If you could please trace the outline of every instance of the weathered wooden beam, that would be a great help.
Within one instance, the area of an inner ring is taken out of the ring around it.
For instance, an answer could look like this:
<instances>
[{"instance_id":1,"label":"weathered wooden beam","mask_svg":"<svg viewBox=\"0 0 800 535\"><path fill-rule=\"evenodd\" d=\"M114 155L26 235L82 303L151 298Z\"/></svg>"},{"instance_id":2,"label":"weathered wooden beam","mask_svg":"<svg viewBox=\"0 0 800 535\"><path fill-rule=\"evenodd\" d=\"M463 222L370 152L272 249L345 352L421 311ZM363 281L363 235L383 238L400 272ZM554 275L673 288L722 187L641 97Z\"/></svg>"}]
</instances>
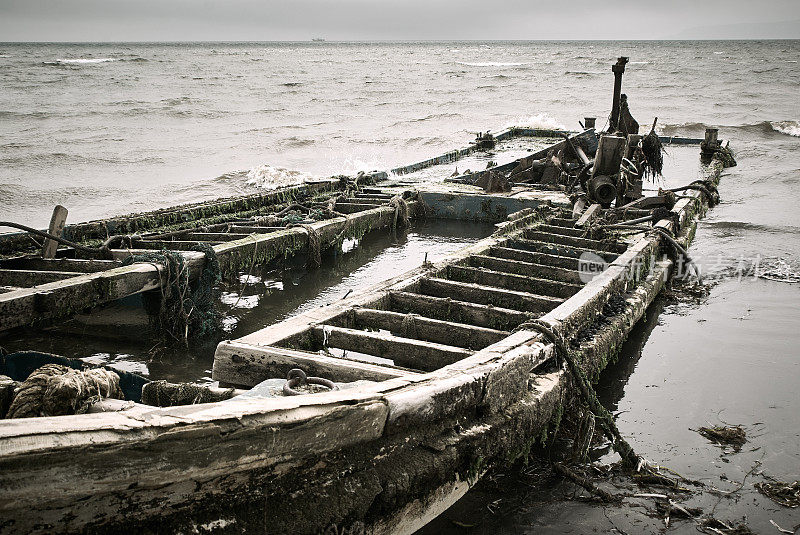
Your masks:
<instances>
[{"instance_id":1,"label":"weathered wooden beam","mask_svg":"<svg viewBox=\"0 0 800 535\"><path fill-rule=\"evenodd\" d=\"M602 212L602 208L600 204L595 203L589 206L580 217L576 223L575 222L575 227L582 228L587 223L595 218Z\"/></svg>"},{"instance_id":2,"label":"weathered wooden beam","mask_svg":"<svg viewBox=\"0 0 800 535\"><path fill-rule=\"evenodd\" d=\"M470 265L474 267L515 274L547 279L576 284L582 284L579 272L573 269L567 269L550 265L546 265L511 259L480 255L472 255L469 259ZM578 263L573 260L573 264Z\"/></svg>"},{"instance_id":3,"label":"weathered wooden beam","mask_svg":"<svg viewBox=\"0 0 800 535\"><path fill-rule=\"evenodd\" d=\"M379 207L382 204L366 203L352 203L338 202L335 206L334 210L340 213L347 214L357 213L362 211Z\"/></svg>"},{"instance_id":4,"label":"weathered wooden beam","mask_svg":"<svg viewBox=\"0 0 800 535\"><path fill-rule=\"evenodd\" d=\"M425 371L432 371L472 355L473 351L452 346L399 337L377 332L370 332L325 325L313 327L311 331L320 345L327 343L327 347L333 347L393 360L396 365L403 366Z\"/></svg>"},{"instance_id":5,"label":"weathered wooden beam","mask_svg":"<svg viewBox=\"0 0 800 535\"><path fill-rule=\"evenodd\" d=\"M199 232L195 233L189 233L183 238L188 241L194 240L198 241L219 243L222 242L233 241L247 237L250 233L237 233L215 232Z\"/></svg>"},{"instance_id":6,"label":"weathered wooden beam","mask_svg":"<svg viewBox=\"0 0 800 535\"><path fill-rule=\"evenodd\" d=\"M496 246L490 248L488 252L490 256L505 259L519 261L570 270L578 270L578 259L573 257L562 256L517 248Z\"/></svg>"},{"instance_id":7,"label":"weathered wooden beam","mask_svg":"<svg viewBox=\"0 0 800 535\"><path fill-rule=\"evenodd\" d=\"M21 289L19 287L7 286L0 286L0 293L6 293Z\"/></svg>"},{"instance_id":8,"label":"weathered wooden beam","mask_svg":"<svg viewBox=\"0 0 800 535\"><path fill-rule=\"evenodd\" d=\"M238 224L236 225L231 225L227 228L229 232L249 235L250 234L266 234L277 231L286 230L286 227L263 226L251 225Z\"/></svg>"},{"instance_id":9,"label":"weathered wooden beam","mask_svg":"<svg viewBox=\"0 0 800 535\"><path fill-rule=\"evenodd\" d=\"M418 339L436 343L476 350L481 349L506 337L509 333L505 331L430 318L423 315L413 314L405 314L396 312L366 308L355 308L351 316L355 321L355 328L370 328L387 330L393 333L398 333L404 337Z\"/></svg>"},{"instance_id":10,"label":"weathered wooden beam","mask_svg":"<svg viewBox=\"0 0 800 535\"><path fill-rule=\"evenodd\" d=\"M82 275L82 273L76 272L50 271L28 270L0 269L0 285L22 287L30 287L62 280Z\"/></svg>"},{"instance_id":11,"label":"weathered wooden beam","mask_svg":"<svg viewBox=\"0 0 800 535\"><path fill-rule=\"evenodd\" d=\"M156 265L148 263L119 267L98 273L80 274L72 278L8 292L0 295L0 331L32 323L37 320L44 320L78 312L95 305L160 287L161 283L159 269Z\"/></svg>"},{"instance_id":12,"label":"weathered wooden beam","mask_svg":"<svg viewBox=\"0 0 800 535\"><path fill-rule=\"evenodd\" d=\"M58 205L54 209L48 229L48 233L55 236L60 237L62 236L66 222L68 211L65 207ZM45 259L50 259L55 257L58 246L58 242L49 238L46 238L42 248L41 257Z\"/></svg>"},{"instance_id":13,"label":"weathered wooden beam","mask_svg":"<svg viewBox=\"0 0 800 535\"><path fill-rule=\"evenodd\" d=\"M557 217L549 220L550 225L568 228L573 228L577 220L578 219L574 219L562 218Z\"/></svg>"},{"instance_id":14,"label":"weathered wooden beam","mask_svg":"<svg viewBox=\"0 0 800 535\"><path fill-rule=\"evenodd\" d=\"M157 250L188 251L195 250L200 244L213 245L223 243L219 241L211 241L207 242L183 240L164 241L160 240L140 240L134 242L134 246L138 248Z\"/></svg>"},{"instance_id":15,"label":"weathered wooden beam","mask_svg":"<svg viewBox=\"0 0 800 535\"><path fill-rule=\"evenodd\" d=\"M542 224L535 226L536 230L553 234L560 234L566 236L579 237L583 237L586 231L583 229L566 227L554 225L546 224Z\"/></svg>"},{"instance_id":16,"label":"weathered wooden beam","mask_svg":"<svg viewBox=\"0 0 800 535\"><path fill-rule=\"evenodd\" d=\"M437 278L428 278L420 280L420 289L421 293L439 297L450 297L464 301L513 309L525 312L548 312L563 302L564 299L546 296L537 295L526 292L509 290L471 283L459 282Z\"/></svg>"},{"instance_id":17,"label":"weathered wooden beam","mask_svg":"<svg viewBox=\"0 0 800 535\"><path fill-rule=\"evenodd\" d=\"M449 265L447 269L447 279L472 283L518 291L527 292L538 295L565 298L569 298L580 290L581 286L579 285L528 276L474 267L455 265Z\"/></svg>"},{"instance_id":18,"label":"weathered wooden beam","mask_svg":"<svg viewBox=\"0 0 800 535\"><path fill-rule=\"evenodd\" d=\"M578 259L586 253L594 253L610 263L619 255L605 251L568 245L553 243L549 243L541 241L522 238L514 238L505 243L509 247L553 255Z\"/></svg>"},{"instance_id":19,"label":"weathered wooden beam","mask_svg":"<svg viewBox=\"0 0 800 535\"><path fill-rule=\"evenodd\" d=\"M0 261L0 267L8 269L48 271L62 271L86 273L98 272L120 266L121 262L110 260L92 260L60 258L52 259L45 259L34 257L19 257Z\"/></svg>"},{"instance_id":20,"label":"weathered wooden beam","mask_svg":"<svg viewBox=\"0 0 800 535\"><path fill-rule=\"evenodd\" d=\"M510 330L537 315L505 308L483 305L469 302L400 291L392 291L389 295L389 307L395 311L418 314L433 318L454 321L461 323L501 330Z\"/></svg>"},{"instance_id":21,"label":"weathered wooden beam","mask_svg":"<svg viewBox=\"0 0 800 535\"><path fill-rule=\"evenodd\" d=\"M291 369L300 368L310 376L317 376L338 382L349 382L361 380L381 381L398 377L418 375L416 371L398 367L354 361L313 353L272 346L258 346L232 341L223 341L218 345L215 355L212 374L213 379L229 384L251 387L268 378L285 378Z\"/></svg>"},{"instance_id":22,"label":"weathered wooden beam","mask_svg":"<svg viewBox=\"0 0 800 535\"><path fill-rule=\"evenodd\" d=\"M532 229L523 231L523 238L542 242L558 244L598 251L610 252L619 254L625 251L626 246L622 244L608 243L603 241L577 237L567 236L539 231L535 229Z\"/></svg>"}]
</instances>

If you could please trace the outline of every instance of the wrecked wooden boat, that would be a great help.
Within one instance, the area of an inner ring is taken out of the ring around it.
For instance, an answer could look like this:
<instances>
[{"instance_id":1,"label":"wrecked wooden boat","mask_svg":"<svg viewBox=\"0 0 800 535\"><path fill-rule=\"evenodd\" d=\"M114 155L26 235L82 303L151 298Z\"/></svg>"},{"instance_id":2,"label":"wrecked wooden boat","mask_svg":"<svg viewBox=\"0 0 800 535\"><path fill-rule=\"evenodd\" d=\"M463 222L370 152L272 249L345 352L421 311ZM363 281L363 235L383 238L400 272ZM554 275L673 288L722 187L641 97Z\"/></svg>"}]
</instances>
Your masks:
<instances>
[{"instance_id":1,"label":"wrecked wooden boat","mask_svg":"<svg viewBox=\"0 0 800 535\"><path fill-rule=\"evenodd\" d=\"M395 225L403 209L437 218L502 220L494 234L445 258L235 340L220 342L214 357L213 376L228 393L219 401L158 407L135 400L103 400L86 407L86 414L0 420L0 533L92 532L136 532L413 533L460 498L488 470L526 457L571 400L572 382L546 331L555 332L570 347L585 376L596 378L669 278L679 258L664 251L685 250L693 238L696 221L714 200L713 191L726 162L713 132L706 141L705 152L713 154L701 181L679 198L665 194L647 202L634 189L645 168L635 153L643 140L637 134L596 136L591 129L556 143L545 153L515 160L504 169L491 169L483 186L473 185L481 176L411 189L400 180L377 184L348 198L378 200L382 203L346 215L375 219L372 227ZM337 217L307 225L225 239L218 234L237 234L239 220L213 230L216 255L235 269L272 239L269 255L287 249L309 249L316 232L332 243L353 224L351 217ZM160 286L162 266L155 262L96 271L129 281L125 268L137 272L138 285L92 294L83 304ZM67 291L46 283L7 292L19 313L36 318L51 292ZM536 184L534 161L555 156L564 163L552 184ZM195 270L209 260L204 252L182 251L182 229L159 246L196 255ZM75 285L101 285L86 275L74 275ZM532 175L524 182L512 181L515 170ZM33 295L28 306L19 291ZM569 192L563 182L582 186ZM615 184L613 201L605 186ZM136 247L151 240L137 236Z\"/></svg>"},{"instance_id":2,"label":"wrecked wooden boat","mask_svg":"<svg viewBox=\"0 0 800 535\"><path fill-rule=\"evenodd\" d=\"M525 455L559 409L568 383L564 369L546 369L554 349L529 322L534 318L575 337L586 374L595 375L603 368L669 276L674 263L660 254L661 234L649 234L613 244L584 237L566 203L543 205L507 223L503 232L467 248L443 262L425 266L346 299L219 346L214 365L214 378L247 388L296 368L352 387L324 393L269 398L240 396L222 402L159 408L128 402L111 412L24 420L1 421L2 532L109 531L136 526L139 531L253 529L269 532L311 532L332 527L378 533L411 533L454 502L490 467ZM684 243L692 237L694 219L706 209L702 192L694 191L675 205L676 220L661 220L656 226L679 229ZM587 251L602 258L609 266L586 284L580 280L579 261ZM362 362L340 351L376 355L392 361ZM716 159L710 169L710 180L717 181L722 165ZM602 328L591 328L602 317Z\"/></svg>"}]
</instances>

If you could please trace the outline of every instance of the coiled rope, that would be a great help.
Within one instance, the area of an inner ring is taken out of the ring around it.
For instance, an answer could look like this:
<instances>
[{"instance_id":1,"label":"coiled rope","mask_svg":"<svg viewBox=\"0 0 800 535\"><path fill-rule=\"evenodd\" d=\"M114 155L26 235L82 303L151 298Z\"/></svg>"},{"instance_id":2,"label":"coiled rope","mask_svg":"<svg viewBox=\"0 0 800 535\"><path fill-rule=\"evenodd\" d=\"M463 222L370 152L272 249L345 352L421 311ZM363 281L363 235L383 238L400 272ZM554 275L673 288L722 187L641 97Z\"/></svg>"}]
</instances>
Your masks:
<instances>
[{"instance_id":1,"label":"coiled rope","mask_svg":"<svg viewBox=\"0 0 800 535\"><path fill-rule=\"evenodd\" d=\"M119 375L105 368L96 368L83 371L58 364L46 364L35 371L15 389L13 400L8 410L6 418L20 418L63 415L84 413L91 405L104 398L125 399L119 385Z\"/></svg>"}]
</instances>

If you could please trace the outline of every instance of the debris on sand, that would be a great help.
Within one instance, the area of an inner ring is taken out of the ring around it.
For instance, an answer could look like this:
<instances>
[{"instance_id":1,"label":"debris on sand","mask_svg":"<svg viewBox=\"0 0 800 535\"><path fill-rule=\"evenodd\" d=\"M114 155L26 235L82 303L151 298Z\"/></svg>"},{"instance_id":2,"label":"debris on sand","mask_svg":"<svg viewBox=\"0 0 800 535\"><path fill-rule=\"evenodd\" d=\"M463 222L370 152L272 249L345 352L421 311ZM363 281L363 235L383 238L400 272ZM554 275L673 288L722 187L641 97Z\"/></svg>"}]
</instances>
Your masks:
<instances>
[{"instance_id":1,"label":"debris on sand","mask_svg":"<svg viewBox=\"0 0 800 535\"><path fill-rule=\"evenodd\" d=\"M696 527L701 533L711 533L719 535L756 535L745 523L731 523L718 520L712 517L705 520Z\"/></svg>"},{"instance_id":2,"label":"debris on sand","mask_svg":"<svg viewBox=\"0 0 800 535\"><path fill-rule=\"evenodd\" d=\"M746 432L740 425L733 426L724 426L700 427L697 431L700 435L717 444L725 446L731 446L738 452L747 441Z\"/></svg>"},{"instance_id":3,"label":"debris on sand","mask_svg":"<svg viewBox=\"0 0 800 535\"><path fill-rule=\"evenodd\" d=\"M800 504L800 481L795 481L791 484L772 479L767 482L759 482L754 485L757 490L773 501L786 507L797 508Z\"/></svg>"}]
</instances>

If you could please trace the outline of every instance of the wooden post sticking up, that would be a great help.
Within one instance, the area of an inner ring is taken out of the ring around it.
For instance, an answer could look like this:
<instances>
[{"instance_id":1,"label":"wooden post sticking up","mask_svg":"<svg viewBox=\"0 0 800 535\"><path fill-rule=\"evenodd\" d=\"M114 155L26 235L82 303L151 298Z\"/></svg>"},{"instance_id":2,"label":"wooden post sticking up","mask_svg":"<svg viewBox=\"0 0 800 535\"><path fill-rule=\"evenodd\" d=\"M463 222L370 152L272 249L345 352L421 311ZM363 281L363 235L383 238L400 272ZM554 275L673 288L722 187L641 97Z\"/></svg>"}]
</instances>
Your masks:
<instances>
[{"instance_id":1,"label":"wooden post sticking up","mask_svg":"<svg viewBox=\"0 0 800 535\"><path fill-rule=\"evenodd\" d=\"M54 209L48 229L48 233L60 237L62 236L68 214L68 210L64 207L58 204ZM47 238L43 244L42 253L42 258L47 259L55 258L56 253L58 246L58 242L54 240Z\"/></svg>"},{"instance_id":2,"label":"wooden post sticking up","mask_svg":"<svg viewBox=\"0 0 800 535\"><path fill-rule=\"evenodd\" d=\"M705 132L705 137L700 147L702 160L707 163L713 156L716 151L720 150L721 146L721 143L718 138L718 128L707 128Z\"/></svg>"},{"instance_id":3,"label":"wooden post sticking up","mask_svg":"<svg viewBox=\"0 0 800 535\"><path fill-rule=\"evenodd\" d=\"M609 132L612 133L616 131L619 123L620 103L622 84L622 76L625 71L625 66L630 58L626 57L619 57L616 64L611 67L615 77L611 117L609 121Z\"/></svg>"},{"instance_id":4,"label":"wooden post sticking up","mask_svg":"<svg viewBox=\"0 0 800 535\"><path fill-rule=\"evenodd\" d=\"M585 117L584 120L584 128L587 129L594 129L596 125L596 118L594 117Z\"/></svg>"},{"instance_id":5,"label":"wooden post sticking up","mask_svg":"<svg viewBox=\"0 0 800 535\"><path fill-rule=\"evenodd\" d=\"M705 143L710 146L716 145L718 142L718 128L707 128L705 132Z\"/></svg>"}]
</instances>

